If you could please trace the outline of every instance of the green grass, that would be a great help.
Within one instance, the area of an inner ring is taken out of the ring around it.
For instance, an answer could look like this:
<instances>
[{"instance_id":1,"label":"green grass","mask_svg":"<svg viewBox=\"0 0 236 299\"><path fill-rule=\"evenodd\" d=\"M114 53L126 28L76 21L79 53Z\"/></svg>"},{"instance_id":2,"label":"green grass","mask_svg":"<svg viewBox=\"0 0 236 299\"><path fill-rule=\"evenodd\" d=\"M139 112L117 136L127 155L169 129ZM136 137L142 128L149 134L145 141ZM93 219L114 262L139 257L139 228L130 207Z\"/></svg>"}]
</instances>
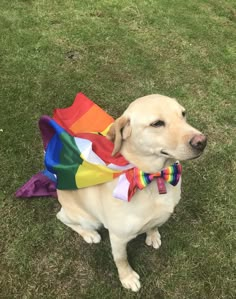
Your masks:
<instances>
[{"instance_id":1,"label":"green grass","mask_svg":"<svg viewBox=\"0 0 236 299\"><path fill-rule=\"evenodd\" d=\"M235 77L236 3L232 0L198 0L183 1L147 0L143 1L121 0L81 1L1 0L0 5L0 146L1 175L0 180L0 298L58 298L95 299L102 298L213 299L236 299L235 277L236 259L235 213L236 174L236 128ZM74 232L57 221L55 217L60 205L54 199L14 199L15 190L43 167L43 153L37 122L42 113L51 115L54 107L69 107L78 91L83 92L115 117L119 116L129 103L137 97L153 93L159 93L175 97L187 108L189 121L208 135L209 143L207 150L201 159L184 164L183 197L172 218L161 229L163 243L158 252L144 246L144 235L129 243L130 262L141 277L142 289L137 295L121 288L112 258L107 231L102 231L103 243L90 247Z\"/></svg>"}]
</instances>

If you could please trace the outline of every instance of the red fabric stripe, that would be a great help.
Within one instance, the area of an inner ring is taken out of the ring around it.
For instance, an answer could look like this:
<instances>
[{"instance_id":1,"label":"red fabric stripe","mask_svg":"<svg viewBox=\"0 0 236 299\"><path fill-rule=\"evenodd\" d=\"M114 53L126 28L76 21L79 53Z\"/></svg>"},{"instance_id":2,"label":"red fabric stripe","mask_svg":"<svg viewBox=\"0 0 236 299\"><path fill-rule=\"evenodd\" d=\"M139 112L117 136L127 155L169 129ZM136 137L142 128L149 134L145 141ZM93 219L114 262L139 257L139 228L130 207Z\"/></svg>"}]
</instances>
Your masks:
<instances>
[{"instance_id":1,"label":"red fabric stripe","mask_svg":"<svg viewBox=\"0 0 236 299\"><path fill-rule=\"evenodd\" d=\"M96 105L82 93L78 93L72 105L69 107L61 109L56 109L54 110L53 119L61 126L66 130L68 131L68 127L69 128L83 115L94 105Z\"/></svg>"},{"instance_id":2,"label":"red fabric stripe","mask_svg":"<svg viewBox=\"0 0 236 299\"><path fill-rule=\"evenodd\" d=\"M127 179L128 180L130 184L128 192L128 200L129 202L135 193L137 189L137 185L134 179L134 169L129 169L131 170L127 170L125 174Z\"/></svg>"}]
</instances>

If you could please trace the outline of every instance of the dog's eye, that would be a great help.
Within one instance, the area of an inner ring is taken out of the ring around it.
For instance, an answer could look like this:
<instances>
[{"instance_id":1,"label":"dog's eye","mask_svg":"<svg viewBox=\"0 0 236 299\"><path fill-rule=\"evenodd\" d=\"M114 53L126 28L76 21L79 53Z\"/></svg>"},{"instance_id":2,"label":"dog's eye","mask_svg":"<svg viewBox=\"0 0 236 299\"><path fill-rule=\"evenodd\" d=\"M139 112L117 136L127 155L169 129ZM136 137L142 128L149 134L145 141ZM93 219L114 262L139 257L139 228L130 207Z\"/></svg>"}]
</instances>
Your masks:
<instances>
[{"instance_id":1,"label":"dog's eye","mask_svg":"<svg viewBox=\"0 0 236 299\"><path fill-rule=\"evenodd\" d=\"M158 121L157 121L151 124L152 127L160 127L165 126L165 122L160 120Z\"/></svg>"},{"instance_id":2,"label":"dog's eye","mask_svg":"<svg viewBox=\"0 0 236 299\"><path fill-rule=\"evenodd\" d=\"M182 116L185 117L186 115L186 111L182 111Z\"/></svg>"}]
</instances>

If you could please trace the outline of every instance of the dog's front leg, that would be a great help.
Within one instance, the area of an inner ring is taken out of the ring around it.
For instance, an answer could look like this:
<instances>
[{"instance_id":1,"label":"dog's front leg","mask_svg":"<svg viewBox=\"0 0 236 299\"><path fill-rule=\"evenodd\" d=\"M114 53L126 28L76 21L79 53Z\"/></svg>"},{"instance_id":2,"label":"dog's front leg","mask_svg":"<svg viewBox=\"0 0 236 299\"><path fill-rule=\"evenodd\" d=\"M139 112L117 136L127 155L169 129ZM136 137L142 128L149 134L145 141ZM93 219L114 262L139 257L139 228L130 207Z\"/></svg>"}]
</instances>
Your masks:
<instances>
[{"instance_id":1,"label":"dog's front leg","mask_svg":"<svg viewBox=\"0 0 236 299\"><path fill-rule=\"evenodd\" d=\"M113 256L118 270L120 280L122 284L125 288L130 289L135 292L136 292L140 289L141 285L140 286L139 276L131 267L128 262L127 257L127 252L126 248L127 244L130 239L126 240L120 238L113 234L110 234L110 238Z\"/></svg>"}]
</instances>

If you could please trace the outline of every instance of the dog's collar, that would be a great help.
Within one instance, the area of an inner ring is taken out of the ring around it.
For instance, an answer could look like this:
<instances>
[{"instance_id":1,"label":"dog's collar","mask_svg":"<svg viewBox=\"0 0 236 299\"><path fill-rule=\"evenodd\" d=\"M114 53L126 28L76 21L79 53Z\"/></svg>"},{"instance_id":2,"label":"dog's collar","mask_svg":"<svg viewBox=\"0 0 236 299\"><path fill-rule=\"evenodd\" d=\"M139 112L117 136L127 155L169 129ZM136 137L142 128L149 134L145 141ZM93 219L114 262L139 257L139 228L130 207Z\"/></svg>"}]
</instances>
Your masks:
<instances>
[{"instance_id":1,"label":"dog's collar","mask_svg":"<svg viewBox=\"0 0 236 299\"><path fill-rule=\"evenodd\" d=\"M120 175L117 185L113 192L113 196L126 201L130 201L132 197L138 189L141 190L143 189L154 180L156 179L159 194L167 194L165 183L167 182L174 186L176 186L178 183L182 173L182 166L178 161L172 165L156 173L152 174L146 173L142 171L135 167L126 171L126 172Z\"/></svg>"}]
</instances>

